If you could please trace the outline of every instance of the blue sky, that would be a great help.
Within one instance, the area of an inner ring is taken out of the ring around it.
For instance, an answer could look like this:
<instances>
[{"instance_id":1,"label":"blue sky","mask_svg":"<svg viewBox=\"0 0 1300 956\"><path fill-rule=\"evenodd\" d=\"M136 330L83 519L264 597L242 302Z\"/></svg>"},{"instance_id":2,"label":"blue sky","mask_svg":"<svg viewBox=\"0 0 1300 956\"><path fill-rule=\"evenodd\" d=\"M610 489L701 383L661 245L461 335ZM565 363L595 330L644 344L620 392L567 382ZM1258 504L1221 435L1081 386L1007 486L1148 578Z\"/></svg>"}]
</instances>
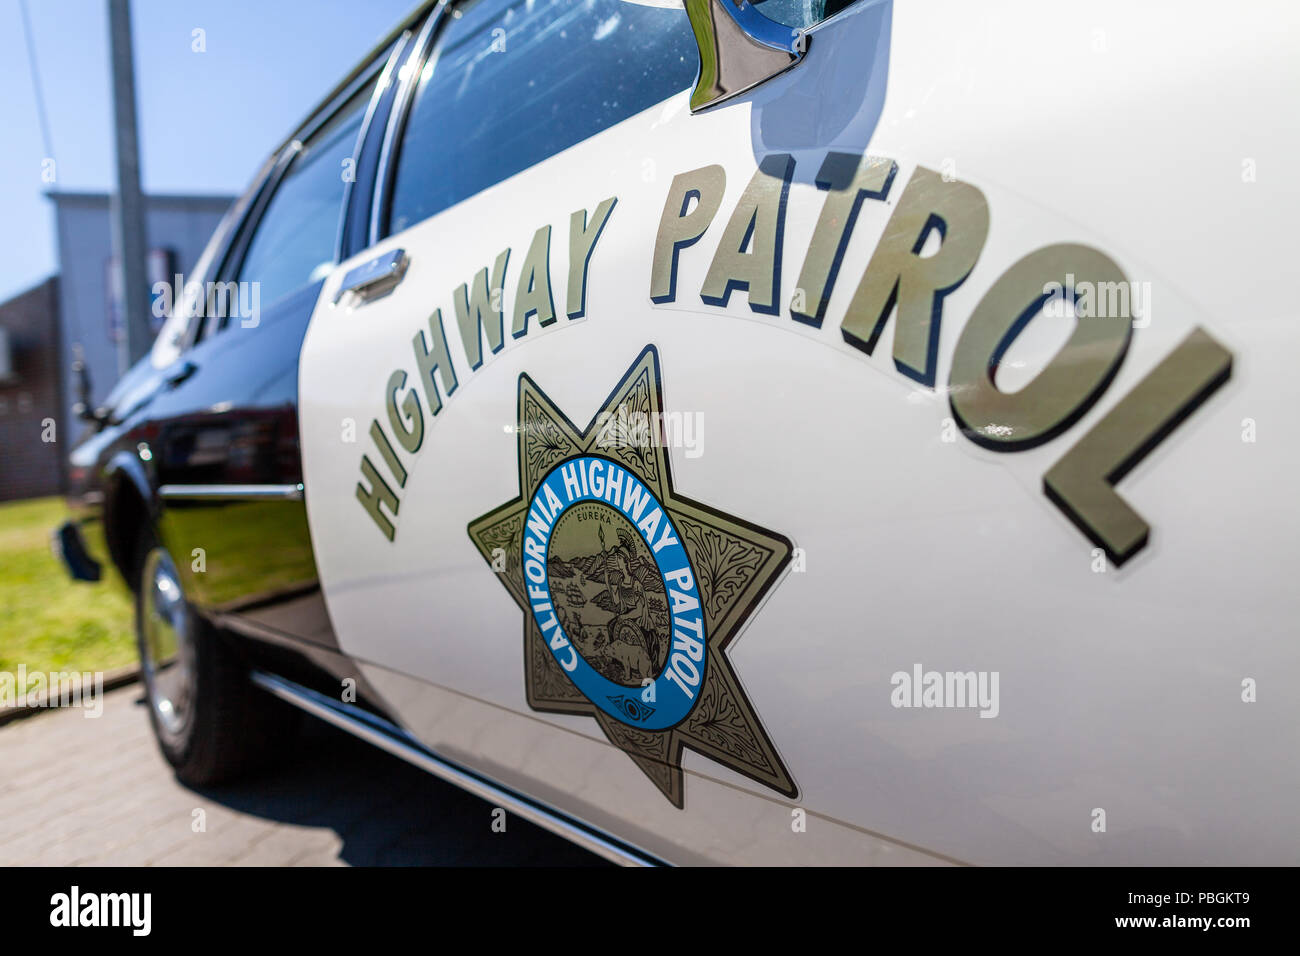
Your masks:
<instances>
[{"instance_id":1,"label":"blue sky","mask_svg":"<svg viewBox=\"0 0 1300 956\"><path fill-rule=\"evenodd\" d=\"M264 157L383 35L417 5L416 0L131 0L143 185L146 192L235 193L242 191ZM115 178L109 74L106 0L27 0L51 136L56 182L42 182L43 146L18 0L0 0L0 124L7 141L0 154L0 302L57 271L52 204L42 196L48 189L109 191ZM206 52L193 52L193 30L203 29Z\"/></svg>"}]
</instances>

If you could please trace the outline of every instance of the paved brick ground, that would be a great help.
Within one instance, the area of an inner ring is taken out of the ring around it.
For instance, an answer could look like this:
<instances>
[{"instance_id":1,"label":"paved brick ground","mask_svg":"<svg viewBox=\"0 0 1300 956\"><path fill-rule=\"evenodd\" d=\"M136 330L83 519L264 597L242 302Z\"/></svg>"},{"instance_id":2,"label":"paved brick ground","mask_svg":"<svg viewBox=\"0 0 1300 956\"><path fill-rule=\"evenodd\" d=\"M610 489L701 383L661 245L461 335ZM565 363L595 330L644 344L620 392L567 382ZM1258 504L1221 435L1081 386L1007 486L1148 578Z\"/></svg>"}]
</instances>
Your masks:
<instances>
[{"instance_id":1,"label":"paved brick ground","mask_svg":"<svg viewBox=\"0 0 1300 956\"><path fill-rule=\"evenodd\" d=\"M287 761L237 786L196 792L178 783L154 746L138 684L107 693L102 717L88 720L82 710L56 710L0 727L0 865L587 865L603 861L520 819L509 816L505 833L492 833L490 805L315 720L307 719ZM194 833L195 810L204 810L206 831Z\"/></svg>"}]
</instances>

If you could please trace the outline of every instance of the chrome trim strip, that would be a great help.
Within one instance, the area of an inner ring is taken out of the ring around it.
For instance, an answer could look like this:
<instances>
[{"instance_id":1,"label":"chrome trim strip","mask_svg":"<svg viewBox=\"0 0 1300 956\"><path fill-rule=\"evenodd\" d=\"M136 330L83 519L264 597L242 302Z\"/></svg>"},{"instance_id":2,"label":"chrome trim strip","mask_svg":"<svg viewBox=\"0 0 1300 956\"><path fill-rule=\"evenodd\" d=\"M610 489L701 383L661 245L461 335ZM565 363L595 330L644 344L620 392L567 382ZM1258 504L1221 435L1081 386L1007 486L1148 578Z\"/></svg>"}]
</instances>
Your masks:
<instances>
[{"instance_id":1,"label":"chrome trim strip","mask_svg":"<svg viewBox=\"0 0 1300 956\"><path fill-rule=\"evenodd\" d=\"M213 276L220 281L230 281L236 279L254 234L260 226L260 221L272 198L278 190L289 167L303 147L302 141L294 139L278 154L225 251L222 259ZM229 316L220 315L221 311L213 307L212 298L216 289L207 286L201 341L227 327ZM208 330L213 322L217 323L215 329Z\"/></svg>"},{"instance_id":2,"label":"chrome trim strip","mask_svg":"<svg viewBox=\"0 0 1300 956\"><path fill-rule=\"evenodd\" d=\"M371 206L367 246L373 246L380 238L380 217L390 190L389 168L398 135L404 129L414 90L429 54L433 38L444 17L448 4L441 1L425 21L403 66L404 74L399 69L399 86L392 104L377 166Z\"/></svg>"},{"instance_id":3,"label":"chrome trim strip","mask_svg":"<svg viewBox=\"0 0 1300 956\"><path fill-rule=\"evenodd\" d=\"M176 484L164 485L159 488L160 497L170 500L202 499L246 500L263 499L299 500L303 498L304 487L302 483L296 484Z\"/></svg>"},{"instance_id":4,"label":"chrome trim strip","mask_svg":"<svg viewBox=\"0 0 1300 956\"><path fill-rule=\"evenodd\" d=\"M658 866L663 862L591 827L436 755L399 727L376 715L265 672L253 671L251 678L254 684L308 713L337 727L489 802L561 836L582 847L613 862L627 866Z\"/></svg>"},{"instance_id":5,"label":"chrome trim strip","mask_svg":"<svg viewBox=\"0 0 1300 956\"><path fill-rule=\"evenodd\" d=\"M344 258L345 230L355 184L355 172L362 146L366 141L376 112L397 68L407 50L413 34L408 30L403 32L395 44L393 50L384 66L367 107L352 154L354 176L345 181L344 189L336 240L334 262L339 264Z\"/></svg>"},{"instance_id":6,"label":"chrome trim strip","mask_svg":"<svg viewBox=\"0 0 1300 956\"><path fill-rule=\"evenodd\" d=\"M389 60L370 62L365 69L361 70L353 81L344 88L309 122L303 125L299 131L291 138L288 145L295 142L304 143L315 136L336 117L347 103L384 71ZM373 94L368 101L368 105L374 102ZM355 146L352 157L356 155Z\"/></svg>"},{"instance_id":7,"label":"chrome trim strip","mask_svg":"<svg viewBox=\"0 0 1300 956\"><path fill-rule=\"evenodd\" d=\"M234 200L205 247L188 279L199 283L199 289L211 288L208 284L225 262L257 200L275 168L275 155L265 160L254 176L249 186ZM194 313L188 323L178 358L182 357L198 344L207 323L206 306L211 304L205 300L203 310L196 308L182 290L173 290L174 308L183 307Z\"/></svg>"}]
</instances>

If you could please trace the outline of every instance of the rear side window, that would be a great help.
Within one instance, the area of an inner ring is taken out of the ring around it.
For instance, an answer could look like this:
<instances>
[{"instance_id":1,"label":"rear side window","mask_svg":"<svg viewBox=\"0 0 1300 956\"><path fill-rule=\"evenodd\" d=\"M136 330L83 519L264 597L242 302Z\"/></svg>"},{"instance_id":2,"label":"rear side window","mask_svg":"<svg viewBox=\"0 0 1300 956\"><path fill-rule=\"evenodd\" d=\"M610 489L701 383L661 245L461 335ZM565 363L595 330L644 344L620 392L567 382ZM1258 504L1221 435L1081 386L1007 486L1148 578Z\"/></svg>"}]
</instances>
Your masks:
<instances>
[{"instance_id":1,"label":"rear side window","mask_svg":"<svg viewBox=\"0 0 1300 956\"><path fill-rule=\"evenodd\" d=\"M260 282L259 297L263 306L268 306L287 295L326 276L334 262L345 180L373 85L368 85L355 95L325 125L305 142L285 173L263 213L245 253L237 277L240 282Z\"/></svg>"},{"instance_id":2,"label":"rear side window","mask_svg":"<svg viewBox=\"0 0 1300 956\"><path fill-rule=\"evenodd\" d=\"M612 0L477 0L458 7L421 72L397 161L389 207L388 232L400 231L691 86L699 59L685 10Z\"/></svg>"}]
</instances>

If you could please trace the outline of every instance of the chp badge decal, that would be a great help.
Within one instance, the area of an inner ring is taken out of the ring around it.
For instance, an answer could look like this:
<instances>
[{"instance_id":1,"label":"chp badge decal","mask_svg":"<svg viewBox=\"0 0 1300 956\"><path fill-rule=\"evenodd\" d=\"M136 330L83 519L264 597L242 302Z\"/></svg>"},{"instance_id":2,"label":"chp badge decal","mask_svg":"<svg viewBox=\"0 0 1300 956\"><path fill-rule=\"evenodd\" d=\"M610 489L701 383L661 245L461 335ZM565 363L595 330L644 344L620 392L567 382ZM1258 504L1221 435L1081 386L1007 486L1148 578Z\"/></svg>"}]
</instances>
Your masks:
<instances>
[{"instance_id":1,"label":"chp badge decal","mask_svg":"<svg viewBox=\"0 0 1300 956\"><path fill-rule=\"evenodd\" d=\"M631 366L586 429L580 431L526 374L519 378L517 442L520 497L470 523L468 534L523 611L525 692L529 707L539 711L593 716L612 743L624 750L677 807L685 805L681 753L686 746L791 798L799 793L739 683L724 651L791 559L787 538L675 494L661 430L663 408L657 351L649 345Z\"/></svg>"}]
</instances>

